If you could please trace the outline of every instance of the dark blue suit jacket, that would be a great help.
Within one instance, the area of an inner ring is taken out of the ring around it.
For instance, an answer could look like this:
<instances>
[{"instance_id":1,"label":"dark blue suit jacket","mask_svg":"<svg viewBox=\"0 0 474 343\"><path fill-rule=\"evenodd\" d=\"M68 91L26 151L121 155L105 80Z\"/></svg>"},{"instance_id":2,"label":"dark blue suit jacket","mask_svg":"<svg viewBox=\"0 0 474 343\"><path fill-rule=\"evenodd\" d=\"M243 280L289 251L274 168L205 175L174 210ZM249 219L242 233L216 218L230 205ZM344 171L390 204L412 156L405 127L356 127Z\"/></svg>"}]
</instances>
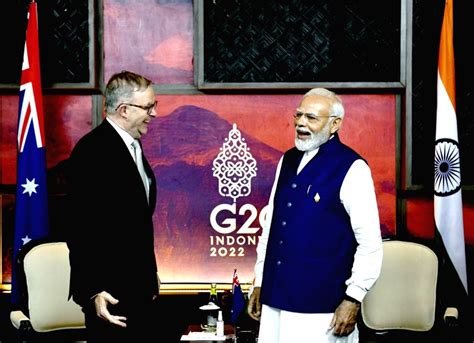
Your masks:
<instances>
[{"instance_id":1,"label":"dark blue suit jacket","mask_svg":"<svg viewBox=\"0 0 474 343\"><path fill-rule=\"evenodd\" d=\"M80 139L72 151L69 162L69 175L70 225L68 239L71 269L70 293L75 301L82 306L86 306L93 295L105 290L120 301L124 305L148 300L158 293L157 269L154 251L154 232L152 218L156 201L156 181L152 169L144 156L143 158L145 169L151 181L149 202L147 201L144 187L135 163L127 147L120 136L106 119L100 125Z\"/></svg>"}]
</instances>

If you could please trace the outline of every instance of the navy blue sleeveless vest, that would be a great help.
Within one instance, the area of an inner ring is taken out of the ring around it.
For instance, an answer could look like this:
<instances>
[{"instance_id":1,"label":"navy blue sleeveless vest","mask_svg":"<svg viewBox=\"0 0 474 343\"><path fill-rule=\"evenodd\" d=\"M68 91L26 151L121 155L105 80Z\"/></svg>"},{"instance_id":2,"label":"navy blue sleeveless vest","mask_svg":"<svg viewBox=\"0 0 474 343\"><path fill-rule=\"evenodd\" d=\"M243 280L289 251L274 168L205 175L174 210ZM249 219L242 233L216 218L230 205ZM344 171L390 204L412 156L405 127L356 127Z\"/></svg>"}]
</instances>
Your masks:
<instances>
[{"instance_id":1,"label":"navy blue sleeveless vest","mask_svg":"<svg viewBox=\"0 0 474 343\"><path fill-rule=\"evenodd\" d=\"M333 138L321 146L316 156L297 174L297 169L304 153L294 148L288 150L284 156L275 194L273 215L265 260L260 302L272 307L293 312L308 313L333 313L343 299L346 288L345 281L350 277L356 245L356 241L351 226L349 217L340 200L340 189L345 176L355 160L362 158L355 151L340 142L336 133Z\"/></svg>"}]
</instances>

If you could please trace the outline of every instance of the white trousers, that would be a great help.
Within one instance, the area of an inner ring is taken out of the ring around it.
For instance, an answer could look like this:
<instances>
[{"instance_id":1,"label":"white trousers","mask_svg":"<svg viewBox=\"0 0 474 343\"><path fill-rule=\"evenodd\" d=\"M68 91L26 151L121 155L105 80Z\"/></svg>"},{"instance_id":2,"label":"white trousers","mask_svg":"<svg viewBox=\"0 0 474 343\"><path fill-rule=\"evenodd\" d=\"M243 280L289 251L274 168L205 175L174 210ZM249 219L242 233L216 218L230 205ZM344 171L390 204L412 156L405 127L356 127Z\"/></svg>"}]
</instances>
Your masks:
<instances>
[{"instance_id":1,"label":"white trousers","mask_svg":"<svg viewBox=\"0 0 474 343\"><path fill-rule=\"evenodd\" d=\"M273 308L266 305L262 305L258 343L353 343L359 343L359 333L356 325L354 330L349 336L343 337L336 336L332 334L332 330L328 329L334 313L313 314L290 312Z\"/></svg>"}]
</instances>

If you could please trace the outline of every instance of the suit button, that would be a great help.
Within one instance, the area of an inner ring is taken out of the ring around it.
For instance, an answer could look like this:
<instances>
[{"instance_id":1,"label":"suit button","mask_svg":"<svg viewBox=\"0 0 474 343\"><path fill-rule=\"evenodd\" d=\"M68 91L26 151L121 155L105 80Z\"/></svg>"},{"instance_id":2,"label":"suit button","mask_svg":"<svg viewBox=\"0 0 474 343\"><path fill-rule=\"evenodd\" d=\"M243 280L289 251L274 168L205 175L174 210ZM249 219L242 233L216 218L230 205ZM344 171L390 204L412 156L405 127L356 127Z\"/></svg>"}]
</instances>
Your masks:
<instances>
[{"instance_id":1,"label":"suit button","mask_svg":"<svg viewBox=\"0 0 474 343\"><path fill-rule=\"evenodd\" d=\"M288 201L287 206L289 209L292 205L292 203L290 202L289 203Z\"/></svg>"},{"instance_id":2,"label":"suit button","mask_svg":"<svg viewBox=\"0 0 474 343\"><path fill-rule=\"evenodd\" d=\"M281 224L282 226L286 226L287 225L286 221L282 221Z\"/></svg>"},{"instance_id":3,"label":"suit button","mask_svg":"<svg viewBox=\"0 0 474 343\"><path fill-rule=\"evenodd\" d=\"M297 184L296 183L292 183L291 187L294 189L297 188Z\"/></svg>"},{"instance_id":4,"label":"suit button","mask_svg":"<svg viewBox=\"0 0 474 343\"><path fill-rule=\"evenodd\" d=\"M282 239L281 241L280 239L279 244L282 245L283 243Z\"/></svg>"},{"instance_id":5,"label":"suit button","mask_svg":"<svg viewBox=\"0 0 474 343\"><path fill-rule=\"evenodd\" d=\"M278 266L282 265L281 264L281 261L277 261L276 264Z\"/></svg>"}]
</instances>

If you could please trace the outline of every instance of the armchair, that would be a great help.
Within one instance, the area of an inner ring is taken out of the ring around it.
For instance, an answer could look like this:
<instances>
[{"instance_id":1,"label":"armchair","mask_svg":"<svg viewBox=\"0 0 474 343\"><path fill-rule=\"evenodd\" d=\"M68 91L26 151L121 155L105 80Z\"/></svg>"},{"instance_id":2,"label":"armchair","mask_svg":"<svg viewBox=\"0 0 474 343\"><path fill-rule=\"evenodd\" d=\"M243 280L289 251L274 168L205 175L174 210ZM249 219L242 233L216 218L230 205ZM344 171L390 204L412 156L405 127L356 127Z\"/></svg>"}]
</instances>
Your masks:
<instances>
[{"instance_id":1,"label":"armchair","mask_svg":"<svg viewBox=\"0 0 474 343\"><path fill-rule=\"evenodd\" d=\"M446 335L449 330L442 331L443 327L454 327L457 319L457 310L453 308L447 308L441 328L435 326L437 302L436 298L438 271L438 259L435 253L428 247L418 243L395 240L383 242L383 250L384 254L381 272L379 278L362 302L361 309L363 324L368 328L369 336L368 342L451 342Z\"/></svg>"},{"instance_id":2,"label":"armchair","mask_svg":"<svg viewBox=\"0 0 474 343\"><path fill-rule=\"evenodd\" d=\"M23 266L24 275L26 284L27 302L27 309L11 311L10 316L11 323L18 331L23 340L33 340L37 337L47 335L49 341L54 341L54 337L61 337L61 341L66 337L80 338L85 337L85 322L84 315L79 305L69 298L69 278L70 270L67 245L63 242L50 242L39 244L28 249L19 265Z\"/></svg>"}]
</instances>

